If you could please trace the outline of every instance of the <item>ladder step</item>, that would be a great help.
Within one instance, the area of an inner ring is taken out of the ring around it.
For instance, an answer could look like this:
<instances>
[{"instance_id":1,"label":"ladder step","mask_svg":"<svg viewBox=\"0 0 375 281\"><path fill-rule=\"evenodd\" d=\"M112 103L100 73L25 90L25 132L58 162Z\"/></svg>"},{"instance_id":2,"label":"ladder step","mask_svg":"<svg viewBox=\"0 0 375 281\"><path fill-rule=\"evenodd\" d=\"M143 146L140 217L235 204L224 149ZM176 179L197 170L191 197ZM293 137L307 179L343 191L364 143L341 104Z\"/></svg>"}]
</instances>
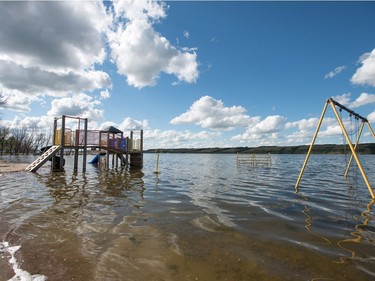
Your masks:
<instances>
[{"instance_id":1,"label":"ladder step","mask_svg":"<svg viewBox=\"0 0 375 281\"><path fill-rule=\"evenodd\" d=\"M38 158L25 169L33 173L35 171L51 158L54 154L56 154L61 147L62 146L56 145L54 145L46 151Z\"/></svg>"}]
</instances>

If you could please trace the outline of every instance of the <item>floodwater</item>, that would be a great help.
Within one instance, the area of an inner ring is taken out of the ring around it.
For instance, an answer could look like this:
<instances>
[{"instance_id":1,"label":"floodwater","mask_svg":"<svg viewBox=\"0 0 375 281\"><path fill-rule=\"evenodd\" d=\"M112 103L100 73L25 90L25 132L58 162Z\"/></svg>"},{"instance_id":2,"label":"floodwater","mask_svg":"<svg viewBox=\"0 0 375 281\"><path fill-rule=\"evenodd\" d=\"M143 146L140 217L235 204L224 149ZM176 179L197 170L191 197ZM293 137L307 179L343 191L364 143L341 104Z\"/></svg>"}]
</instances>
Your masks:
<instances>
[{"instance_id":1,"label":"floodwater","mask_svg":"<svg viewBox=\"0 0 375 281\"><path fill-rule=\"evenodd\" d=\"M342 155L312 155L300 184L299 194L295 193L294 187L305 155L272 155L272 165L253 167L249 164L236 164L236 155L196 154L160 154L159 174L155 174L156 154L145 154L143 170L130 170L112 169L105 171L88 164L86 174L72 172L73 158L67 155L65 172L51 172L47 164L35 173L20 172L2 174L0 184L0 280L114 280L235 280L375 280L375 218L373 201L357 168L353 164L348 181L343 178L347 158ZM375 186L375 156L361 155L361 160L370 181ZM35 157L10 159L30 163Z\"/></svg>"}]
</instances>

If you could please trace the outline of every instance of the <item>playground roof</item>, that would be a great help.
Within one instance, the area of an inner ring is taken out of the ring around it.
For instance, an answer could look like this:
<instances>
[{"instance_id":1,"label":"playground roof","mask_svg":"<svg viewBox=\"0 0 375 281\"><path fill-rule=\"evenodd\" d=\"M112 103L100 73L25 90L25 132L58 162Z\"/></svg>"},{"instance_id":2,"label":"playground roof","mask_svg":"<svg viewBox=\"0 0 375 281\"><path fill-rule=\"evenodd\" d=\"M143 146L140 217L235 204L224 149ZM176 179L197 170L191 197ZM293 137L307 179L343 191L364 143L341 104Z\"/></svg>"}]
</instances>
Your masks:
<instances>
[{"instance_id":1,"label":"playground roof","mask_svg":"<svg viewBox=\"0 0 375 281\"><path fill-rule=\"evenodd\" d=\"M124 133L122 131L112 126L109 126L109 127L103 130L103 131L116 134L120 133Z\"/></svg>"}]
</instances>

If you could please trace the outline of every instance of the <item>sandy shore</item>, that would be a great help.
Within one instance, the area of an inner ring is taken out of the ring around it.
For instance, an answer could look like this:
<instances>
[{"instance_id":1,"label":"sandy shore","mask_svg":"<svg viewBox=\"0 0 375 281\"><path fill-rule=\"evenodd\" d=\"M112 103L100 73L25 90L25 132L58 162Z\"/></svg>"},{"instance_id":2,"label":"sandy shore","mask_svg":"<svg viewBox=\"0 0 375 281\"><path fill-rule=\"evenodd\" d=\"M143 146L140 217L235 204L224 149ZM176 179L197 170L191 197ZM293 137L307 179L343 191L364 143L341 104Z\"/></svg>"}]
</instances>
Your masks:
<instances>
[{"instance_id":1,"label":"sandy shore","mask_svg":"<svg viewBox=\"0 0 375 281\"><path fill-rule=\"evenodd\" d=\"M26 167L28 167L29 164L21 163L10 163L0 160L0 173L16 172L25 171Z\"/></svg>"}]
</instances>

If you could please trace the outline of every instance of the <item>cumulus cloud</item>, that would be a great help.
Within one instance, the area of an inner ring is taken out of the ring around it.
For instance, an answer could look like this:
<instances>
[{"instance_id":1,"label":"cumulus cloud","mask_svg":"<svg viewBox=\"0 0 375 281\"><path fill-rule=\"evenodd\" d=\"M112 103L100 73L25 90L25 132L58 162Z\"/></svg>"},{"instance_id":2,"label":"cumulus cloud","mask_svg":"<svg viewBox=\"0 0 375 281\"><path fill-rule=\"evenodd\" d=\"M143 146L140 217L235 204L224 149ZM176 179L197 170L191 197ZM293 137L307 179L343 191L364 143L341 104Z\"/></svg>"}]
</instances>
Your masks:
<instances>
[{"instance_id":1,"label":"cumulus cloud","mask_svg":"<svg viewBox=\"0 0 375 281\"><path fill-rule=\"evenodd\" d=\"M221 100L217 100L209 96L202 96L199 100L195 101L188 111L172 119L170 123L175 125L180 124L193 124L198 125L204 128L226 130L230 130L239 127L245 127L258 121L260 117L251 117L245 114L246 109L241 106L226 107Z\"/></svg>"},{"instance_id":2,"label":"cumulus cloud","mask_svg":"<svg viewBox=\"0 0 375 281\"><path fill-rule=\"evenodd\" d=\"M11 120L2 120L2 125L8 128L13 129L20 128L39 129L42 131L51 131L53 128L53 122L54 118L51 116L40 116L36 117L28 116L16 116Z\"/></svg>"},{"instance_id":3,"label":"cumulus cloud","mask_svg":"<svg viewBox=\"0 0 375 281\"><path fill-rule=\"evenodd\" d=\"M243 134L237 135L232 137L232 140L236 140L241 142L245 142L249 140L258 140L262 139L264 141L269 140L266 142L262 143L262 145L269 144L271 139L275 140L270 143L274 143L278 136L278 133L282 131L285 127L286 122L286 118L282 116L278 115L274 115L272 116L268 116L264 119L253 125L249 126Z\"/></svg>"},{"instance_id":4,"label":"cumulus cloud","mask_svg":"<svg viewBox=\"0 0 375 281\"><path fill-rule=\"evenodd\" d=\"M318 135L318 136L323 137L338 136L342 136L343 133L341 128L338 124L336 125L331 125L327 126L325 130L321 130Z\"/></svg>"},{"instance_id":5,"label":"cumulus cloud","mask_svg":"<svg viewBox=\"0 0 375 281\"><path fill-rule=\"evenodd\" d=\"M287 129L297 127L299 131L304 131L308 129L315 128L316 128L319 119L317 118L311 118L307 119L302 119L298 121L291 122L287 122L285 125L286 130Z\"/></svg>"},{"instance_id":6,"label":"cumulus cloud","mask_svg":"<svg viewBox=\"0 0 375 281\"><path fill-rule=\"evenodd\" d=\"M59 96L68 93L73 93L79 91L90 91L99 88L110 87L111 83L108 74L101 71L70 71L63 73L59 73L31 66L27 67L8 61L0 60L0 81L3 87L10 89L16 89L17 91L33 95L42 95Z\"/></svg>"},{"instance_id":7,"label":"cumulus cloud","mask_svg":"<svg viewBox=\"0 0 375 281\"><path fill-rule=\"evenodd\" d=\"M365 93L361 93L360 96L353 101L351 101L351 95L350 93L346 93L346 94L334 96L333 99L341 104L350 108L357 108L366 105L375 103L375 95L373 94Z\"/></svg>"},{"instance_id":8,"label":"cumulus cloud","mask_svg":"<svg viewBox=\"0 0 375 281\"><path fill-rule=\"evenodd\" d=\"M136 120L129 117L126 117L119 125L119 129L124 131L135 130L140 130L147 129L148 127L148 121L146 120Z\"/></svg>"},{"instance_id":9,"label":"cumulus cloud","mask_svg":"<svg viewBox=\"0 0 375 281\"><path fill-rule=\"evenodd\" d=\"M69 1L45 2L25 1L7 2L0 2L0 18L4 19L0 28L0 88L12 92L15 97L8 106L9 110L28 111L31 103L38 100L34 97L43 96L63 96L73 93L107 88L111 86L111 81L107 73L95 69L95 65L99 65L103 63L106 56L103 34L107 32L110 21L102 2L88 1L81 2Z\"/></svg>"},{"instance_id":10,"label":"cumulus cloud","mask_svg":"<svg viewBox=\"0 0 375 281\"><path fill-rule=\"evenodd\" d=\"M333 96L332 98L336 101L345 106L348 106L350 103L351 98L351 94L349 93L345 93L345 94Z\"/></svg>"},{"instance_id":11,"label":"cumulus cloud","mask_svg":"<svg viewBox=\"0 0 375 281\"><path fill-rule=\"evenodd\" d=\"M171 148L202 147L212 147L217 146L216 144L217 138L221 135L220 132L215 131L207 132L209 131L192 132L188 130L182 131L168 130L164 131L157 129L153 130L146 130L144 134L145 139L148 147L159 148Z\"/></svg>"},{"instance_id":12,"label":"cumulus cloud","mask_svg":"<svg viewBox=\"0 0 375 281\"><path fill-rule=\"evenodd\" d=\"M88 118L91 122L95 121L99 121L103 119L103 111L95 108L96 105L100 104L100 102L87 95L83 93L82 93L69 97L65 97L60 99L56 99L51 102L51 108L46 115L53 116L59 116L63 115L74 116L79 116L83 118Z\"/></svg>"},{"instance_id":13,"label":"cumulus cloud","mask_svg":"<svg viewBox=\"0 0 375 281\"><path fill-rule=\"evenodd\" d=\"M278 115L272 115L274 116L269 116L255 125L255 126L250 127L247 132L258 134L270 133L274 133L278 132L282 129L283 129L286 122L286 118L282 116Z\"/></svg>"},{"instance_id":14,"label":"cumulus cloud","mask_svg":"<svg viewBox=\"0 0 375 281\"><path fill-rule=\"evenodd\" d=\"M375 86L375 50L374 48L371 52L363 54L360 58L359 61L362 65L358 68L353 76L352 75L351 82L354 84L364 85Z\"/></svg>"},{"instance_id":15,"label":"cumulus cloud","mask_svg":"<svg viewBox=\"0 0 375 281\"><path fill-rule=\"evenodd\" d=\"M350 102L350 107L353 108L357 108L364 105L371 104L375 103L375 95L366 93L361 93L361 94L356 100L351 103Z\"/></svg>"},{"instance_id":16,"label":"cumulus cloud","mask_svg":"<svg viewBox=\"0 0 375 281\"><path fill-rule=\"evenodd\" d=\"M146 86L154 86L159 77L162 72L169 74L175 75L179 81L191 83L195 82L199 75L198 70L197 55L194 49L189 49L185 48L181 49L171 45L169 41L154 29L153 24L166 16L165 11L166 8L164 4L157 1L145 1L126 0L113 2L115 9L115 17L117 20L116 28L108 36L111 49L111 57L118 69L118 73L126 76L128 84L138 88L142 88Z\"/></svg>"},{"instance_id":17,"label":"cumulus cloud","mask_svg":"<svg viewBox=\"0 0 375 281\"><path fill-rule=\"evenodd\" d=\"M185 31L184 30L183 35L186 39L189 39L190 37L190 32L189 31Z\"/></svg>"},{"instance_id":18,"label":"cumulus cloud","mask_svg":"<svg viewBox=\"0 0 375 281\"><path fill-rule=\"evenodd\" d=\"M127 131L134 130L144 130L148 128L148 121L144 119L145 120L137 120L130 117L126 117L122 122L118 124L114 122L110 121L107 121L101 124L99 127L100 130L103 130L111 126L113 126L125 132Z\"/></svg>"},{"instance_id":19,"label":"cumulus cloud","mask_svg":"<svg viewBox=\"0 0 375 281\"><path fill-rule=\"evenodd\" d=\"M375 111L373 112L371 112L367 117L367 118L370 123L375 123Z\"/></svg>"},{"instance_id":20,"label":"cumulus cloud","mask_svg":"<svg viewBox=\"0 0 375 281\"><path fill-rule=\"evenodd\" d=\"M15 90L17 91L12 91L7 94L6 98L6 102L0 106L1 108L5 108L14 111L23 112L23 113L31 111L30 110L30 104L34 102L38 102L41 103L42 101L41 99L35 96L32 96L22 92Z\"/></svg>"},{"instance_id":21,"label":"cumulus cloud","mask_svg":"<svg viewBox=\"0 0 375 281\"><path fill-rule=\"evenodd\" d=\"M105 89L105 90L100 92L100 99L107 99L111 97L109 96L111 96L109 91L107 90L109 89Z\"/></svg>"},{"instance_id":22,"label":"cumulus cloud","mask_svg":"<svg viewBox=\"0 0 375 281\"><path fill-rule=\"evenodd\" d=\"M324 76L325 79L333 78L334 77L346 69L346 67L344 66L338 66L340 67L336 67L333 71L331 71Z\"/></svg>"}]
</instances>

